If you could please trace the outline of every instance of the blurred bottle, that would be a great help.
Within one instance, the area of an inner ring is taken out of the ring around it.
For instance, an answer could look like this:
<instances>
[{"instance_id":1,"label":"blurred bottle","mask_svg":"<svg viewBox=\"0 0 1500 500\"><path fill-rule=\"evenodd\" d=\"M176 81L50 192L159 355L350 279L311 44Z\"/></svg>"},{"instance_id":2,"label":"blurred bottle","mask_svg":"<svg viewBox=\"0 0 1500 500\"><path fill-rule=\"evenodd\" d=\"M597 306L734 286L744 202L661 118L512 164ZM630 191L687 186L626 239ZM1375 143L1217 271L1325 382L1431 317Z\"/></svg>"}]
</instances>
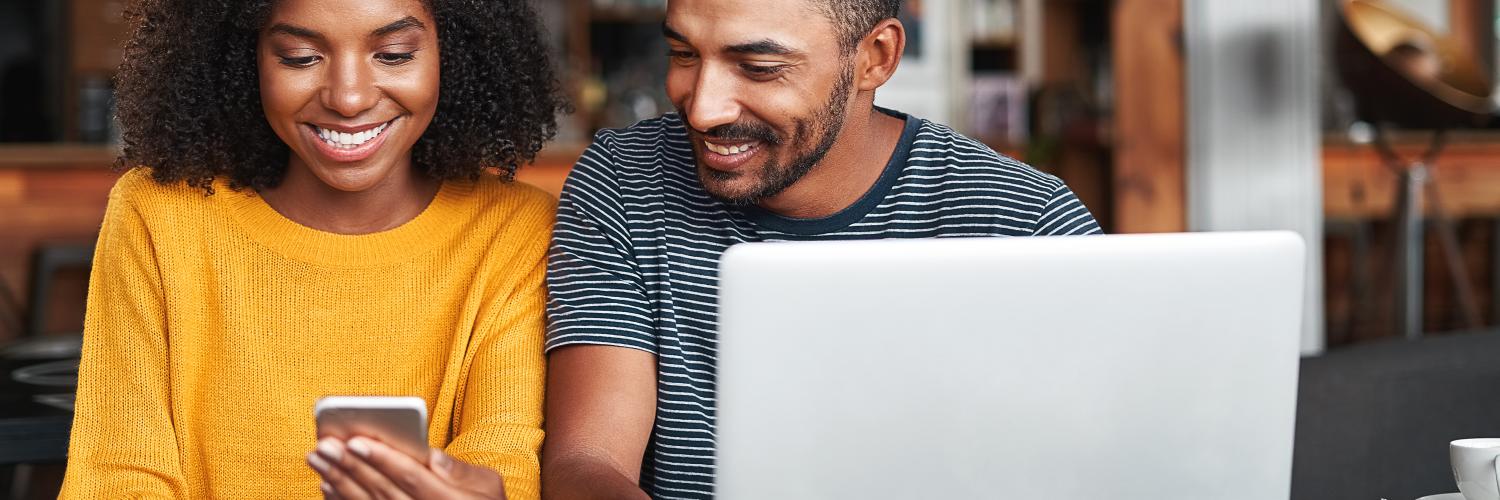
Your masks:
<instances>
[{"instance_id":1,"label":"blurred bottle","mask_svg":"<svg viewBox=\"0 0 1500 500\"><path fill-rule=\"evenodd\" d=\"M109 78L99 75L88 75L81 78L79 86L78 129L78 137L81 142L92 143L109 143L119 135L113 119L115 105L112 86Z\"/></svg>"}]
</instances>

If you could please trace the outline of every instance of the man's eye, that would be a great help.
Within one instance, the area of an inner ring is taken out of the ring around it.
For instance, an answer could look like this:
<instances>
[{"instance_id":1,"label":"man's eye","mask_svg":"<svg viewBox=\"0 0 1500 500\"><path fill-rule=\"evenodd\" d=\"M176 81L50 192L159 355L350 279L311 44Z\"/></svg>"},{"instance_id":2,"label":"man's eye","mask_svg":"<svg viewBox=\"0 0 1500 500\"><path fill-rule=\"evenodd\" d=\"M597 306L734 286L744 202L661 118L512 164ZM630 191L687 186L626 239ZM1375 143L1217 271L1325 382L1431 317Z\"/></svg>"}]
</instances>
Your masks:
<instances>
[{"instance_id":1,"label":"man's eye","mask_svg":"<svg viewBox=\"0 0 1500 500\"><path fill-rule=\"evenodd\" d=\"M406 52L404 53L379 53L375 55L376 60L389 65L398 65L414 59L414 53L410 52Z\"/></svg>"},{"instance_id":2,"label":"man's eye","mask_svg":"<svg viewBox=\"0 0 1500 500\"><path fill-rule=\"evenodd\" d=\"M743 70L754 75L761 76L769 76L778 74L785 69L785 65L766 65L742 64L741 66Z\"/></svg>"},{"instance_id":3,"label":"man's eye","mask_svg":"<svg viewBox=\"0 0 1500 500\"><path fill-rule=\"evenodd\" d=\"M675 50L668 50L668 57L679 60L688 60L697 56L692 51Z\"/></svg>"},{"instance_id":4,"label":"man's eye","mask_svg":"<svg viewBox=\"0 0 1500 500\"><path fill-rule=\"evenodd\" d=\"M303 68L313 65L319 58L319 56L303 56L301 57L280 57L280 63L283 65L296 68Z\"/></svg>"}]
</instances>

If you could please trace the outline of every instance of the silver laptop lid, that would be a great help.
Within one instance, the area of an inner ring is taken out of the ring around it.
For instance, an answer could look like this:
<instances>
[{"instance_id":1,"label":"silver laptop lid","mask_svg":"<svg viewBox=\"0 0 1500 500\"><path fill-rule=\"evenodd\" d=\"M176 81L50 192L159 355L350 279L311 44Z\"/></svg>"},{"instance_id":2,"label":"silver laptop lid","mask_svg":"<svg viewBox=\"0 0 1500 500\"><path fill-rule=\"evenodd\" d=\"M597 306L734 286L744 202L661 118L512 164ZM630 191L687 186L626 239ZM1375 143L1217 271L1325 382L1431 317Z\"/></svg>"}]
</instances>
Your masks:
<instances>
[{"instance_id":1,"label":"silver laptop lid","mask_svg":"<svg viewBox=\"0 0 1500 500\"><path fill-rule=\"evenodd\" d=\"M721 260L716 493L721 498L990 498L1071 500L1124 499L1285 499L1289 496L1303 282L1304 243L1291 232L1047 238L917 240L749 244L732 247Z\"/></svg>"}]
</instances>

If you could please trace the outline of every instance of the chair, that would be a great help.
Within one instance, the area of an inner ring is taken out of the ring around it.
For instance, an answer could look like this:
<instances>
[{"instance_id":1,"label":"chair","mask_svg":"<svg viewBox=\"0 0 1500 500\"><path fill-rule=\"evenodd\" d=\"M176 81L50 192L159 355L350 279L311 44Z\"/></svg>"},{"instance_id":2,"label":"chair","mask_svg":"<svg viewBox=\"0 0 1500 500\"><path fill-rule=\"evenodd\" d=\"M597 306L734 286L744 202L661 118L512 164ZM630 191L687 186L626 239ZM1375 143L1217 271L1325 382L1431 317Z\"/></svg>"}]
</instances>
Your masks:
<instances>
[{"instance_id":1,"label":"chair","mask_svg":"<svg viewBox=\"0 0 1500 500\"><path fill-rule=\"evenodd\" d=\"M55 277L60 270L72 268L88 269L91 264L94 251L94 244L88 244L46 244L39 247L34 255L32 263L30 288L29 292L30 304L26 326L22 336L34 337L42 334L45 328L46 313L50 308Z\"/></svg>"}]
</instances>

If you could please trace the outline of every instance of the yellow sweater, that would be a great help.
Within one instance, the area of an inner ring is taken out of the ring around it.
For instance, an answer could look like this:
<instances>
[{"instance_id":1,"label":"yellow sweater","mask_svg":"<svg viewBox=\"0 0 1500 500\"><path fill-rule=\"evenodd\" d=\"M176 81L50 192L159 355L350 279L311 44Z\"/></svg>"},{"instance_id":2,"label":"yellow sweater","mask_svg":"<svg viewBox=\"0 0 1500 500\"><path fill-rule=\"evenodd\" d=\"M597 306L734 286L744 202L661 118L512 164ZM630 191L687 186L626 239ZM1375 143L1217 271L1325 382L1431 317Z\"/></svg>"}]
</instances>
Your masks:
<instances>
[{"instance_id":1,"label":"yellow sweater","mask_svg":"<svg viewBox=\"0 0 1500 500\"><path fill-rule=\"evenodd\" d=\"M552 197L533 188L488 178L475 182L448 182L421 215L395 229L367 235L340 235L313 230L285 218L250 191L236 192L219 183L213 196L185 185L161 186L140 169L125 174L112 191L97 248L89 291L76 412L62 498L292 498L321 496L318 476L303 461L315 444L313 402L323 395L415 395L428 402L430 442L457 458L501 472L511 499L537 498L544 383L543 327L545 255L555 207Z\"/></svg>"}]
</instances>

